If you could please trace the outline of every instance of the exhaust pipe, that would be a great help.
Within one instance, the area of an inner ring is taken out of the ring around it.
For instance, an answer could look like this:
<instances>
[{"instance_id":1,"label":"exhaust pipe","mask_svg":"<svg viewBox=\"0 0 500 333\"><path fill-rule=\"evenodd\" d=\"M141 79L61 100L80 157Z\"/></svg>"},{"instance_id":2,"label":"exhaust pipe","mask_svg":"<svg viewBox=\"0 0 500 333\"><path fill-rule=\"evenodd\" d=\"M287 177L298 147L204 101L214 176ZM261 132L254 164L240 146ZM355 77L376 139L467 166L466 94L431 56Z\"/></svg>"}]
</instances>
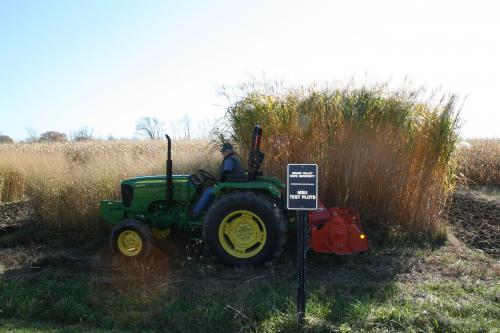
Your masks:
<instances>
[{"instance_id":1,"label":"exhaust pipe","mask_svg":"<svg viewBox=\"0 0 500 333\"><path fill-rule=\"evenodd\" d=\"M164 134L167 139L168 143L167 150L166 171L166 199L167 203L171 203L172 201L172 170L171 149L171 139L168 134Z\"/></svg>"}]
</instances>

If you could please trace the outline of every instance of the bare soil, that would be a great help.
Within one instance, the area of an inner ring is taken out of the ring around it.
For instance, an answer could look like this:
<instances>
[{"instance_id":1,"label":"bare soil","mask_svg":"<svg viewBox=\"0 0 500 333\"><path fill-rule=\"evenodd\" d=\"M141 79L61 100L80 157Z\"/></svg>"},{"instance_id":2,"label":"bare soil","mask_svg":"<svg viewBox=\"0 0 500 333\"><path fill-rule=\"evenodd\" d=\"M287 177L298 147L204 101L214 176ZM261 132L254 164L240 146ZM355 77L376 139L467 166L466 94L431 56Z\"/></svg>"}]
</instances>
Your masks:
<instances>
[{"instance_id":1,"label":"bare soil","mask_svg":"<svg viewBox=\"0 0 500 333\"><path fill-rule=\"evenodd\" d=\"M493 187L485 187L473 189L463 187L458 189L454 193L448 216L448 220L457 238L469 246L483 251L496 258L500 257L500 189Z\"/></svg>"}]
</instances>

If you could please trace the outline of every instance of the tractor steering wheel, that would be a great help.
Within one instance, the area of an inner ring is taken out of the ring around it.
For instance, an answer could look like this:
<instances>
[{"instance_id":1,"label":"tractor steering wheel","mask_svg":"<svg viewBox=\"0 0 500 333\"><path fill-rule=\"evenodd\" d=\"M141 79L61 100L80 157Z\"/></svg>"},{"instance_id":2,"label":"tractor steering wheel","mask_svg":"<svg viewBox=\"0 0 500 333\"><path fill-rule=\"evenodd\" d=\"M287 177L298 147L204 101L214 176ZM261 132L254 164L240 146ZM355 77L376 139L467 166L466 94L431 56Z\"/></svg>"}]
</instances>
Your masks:
<instances>
[{"instance_id":1,"label":"tractor steering wheel","mask_svg":"<svg viewBox=\"0 0 500 333\"><path fill-rule=\"evenodd\" d=\"M209 180L211 180L217 183L218 183L218 180L213 175L206 171L202 169L199 169L198 172L201 176L204 181Z\"/></svg>"}]
</instances>

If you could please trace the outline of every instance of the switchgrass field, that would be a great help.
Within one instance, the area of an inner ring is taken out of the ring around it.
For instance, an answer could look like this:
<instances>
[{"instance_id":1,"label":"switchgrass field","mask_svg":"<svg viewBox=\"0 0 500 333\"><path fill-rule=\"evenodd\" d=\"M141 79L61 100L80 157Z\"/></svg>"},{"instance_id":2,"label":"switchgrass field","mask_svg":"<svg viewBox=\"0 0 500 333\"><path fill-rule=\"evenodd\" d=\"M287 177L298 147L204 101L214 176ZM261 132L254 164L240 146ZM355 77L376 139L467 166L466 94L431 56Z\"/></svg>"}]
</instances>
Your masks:
<instances>
[{"instance_id":1,"label":"switchgrass field","mask_svg":"<svg viewBox=\"0 0 500 333\"><path fill-rule=\"evenodd\" d=\"M82 236L90 236L98 232L101 225L98 216L98 207L101 199L120 199L119 186L121 180L140 175L165 174L166 142L160 141L114 141L107 142L56 143L52 144L17 144L0 146L0 200L6 202L29 198L32 204L40 227L52 230L77 232ZM216 156L208 141L187 140L173 142L174 168L175 173L191 173L202 167L211 171L216 163Z\"/></svg>"},{"instance_id":2,"label":"switchgrass field","mask_svg":"<svg viewBox=\"0 0 500 333\"><path fill-rule=\"evenodd\" d=\"M500 138L491 138L489 139L470 139L465 141L460 150L459 177L463 177L466 182L474 186L500 186Z\"/></svg>"}]
</instances>

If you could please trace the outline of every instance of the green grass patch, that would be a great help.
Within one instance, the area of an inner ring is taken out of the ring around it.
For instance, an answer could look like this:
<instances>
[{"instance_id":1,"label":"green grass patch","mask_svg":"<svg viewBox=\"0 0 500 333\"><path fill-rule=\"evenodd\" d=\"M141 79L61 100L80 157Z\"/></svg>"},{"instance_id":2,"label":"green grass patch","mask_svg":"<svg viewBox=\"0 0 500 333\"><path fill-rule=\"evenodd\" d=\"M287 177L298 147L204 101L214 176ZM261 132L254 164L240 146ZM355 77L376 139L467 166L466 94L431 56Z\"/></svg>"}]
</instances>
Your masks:
<instances>
[{"instance_id":1,"label":"green grass patch","mask_svg":"<svg viewBox=\"0 0 500 333\"><path fill-rule=\"evenodd\" d=\"M126 331L217 332L296 332L295 303L296 280L288 273L273 275L248 281L244 279L218 279L198 277L160 288L128 280L119 282L120 286L106 286L97 284L87 275L63 279L50 277L34 280L1 280L0 285L0 317L8 331L63 332L57 325L73 325L76 331L122 330ZM308 284L307 332L367 332L378 331L401 332L493 332L500 327L500 309L498 305L499 286L475 283L441 282L423 282L409 286L400 282L369 282L369 277L350 283L343 281L327 280L313 274ZM245 276L249 273L242 270L241 275ZM266 269L262 268L258 273L265 273ZM129 283L131 288L122 288Z\"/></svg>"}]
</instances>

